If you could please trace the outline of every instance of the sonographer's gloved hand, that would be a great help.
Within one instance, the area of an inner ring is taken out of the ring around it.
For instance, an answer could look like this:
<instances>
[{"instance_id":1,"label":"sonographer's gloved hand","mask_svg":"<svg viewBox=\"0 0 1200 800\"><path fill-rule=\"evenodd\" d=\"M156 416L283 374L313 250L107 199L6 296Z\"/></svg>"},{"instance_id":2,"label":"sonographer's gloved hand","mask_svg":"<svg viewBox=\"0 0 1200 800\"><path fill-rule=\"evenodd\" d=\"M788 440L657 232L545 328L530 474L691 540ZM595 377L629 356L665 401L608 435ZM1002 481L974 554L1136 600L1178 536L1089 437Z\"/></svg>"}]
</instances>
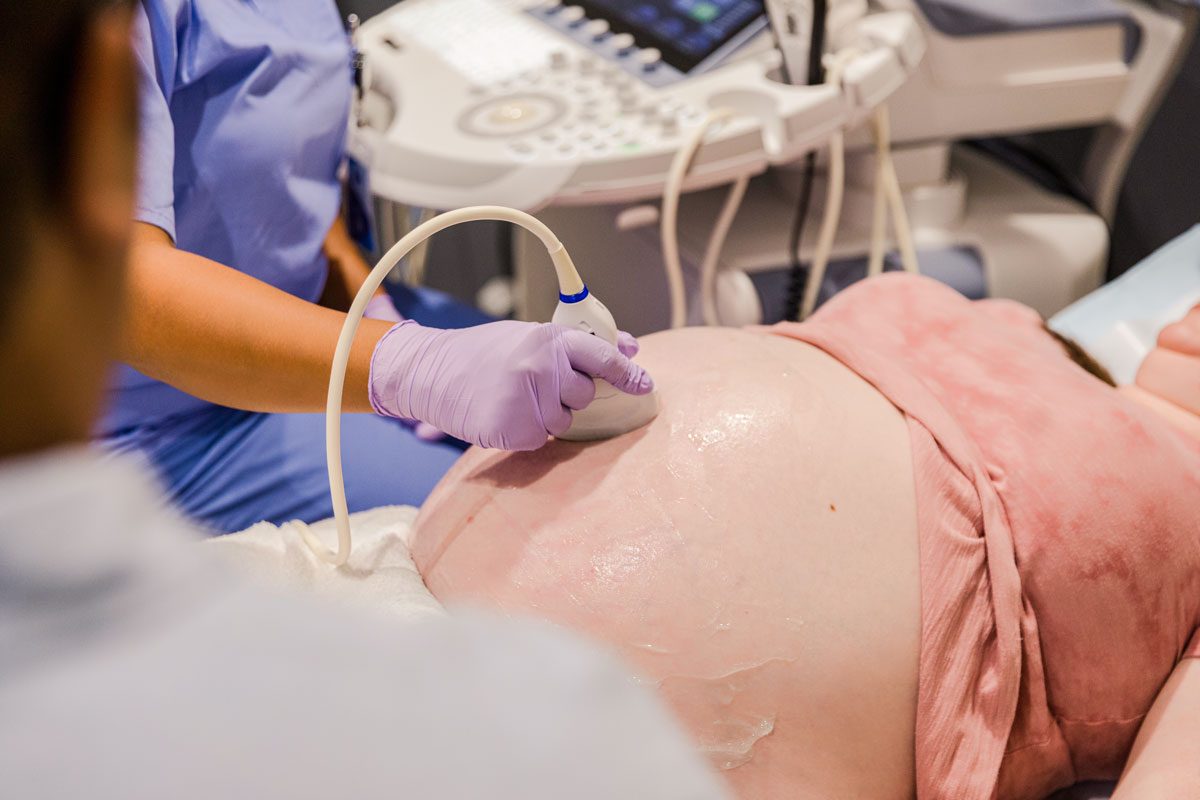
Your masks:
<instances>
[{"instance_id":1,"label":"sonographer's gloved hand","mask_svg":"<svg viewBox=\"0 0 1200 800\"><path fill-rule=\"evenodd\" d=\"M592 376L606 380L620 390L641 396L654 390L650 376L615 347L592 335L557 325L504 321L461 330L437 330L406 321L392 328L378 343L370 367L370 402L377 413L384 416L422 420L455 437L488 448L511 450L536 450L545 444L547 436L565 433L572 423L571 411L586 408L596 396ZM637 351L631 336L623 341L624 349Z\"/></svg>"},{"instance_id":2,"label":"sonographer's gloved hand","mask_svg":"<svg viewBox=\"0 0 1200 800\"><path fill-rule=\"evenodd\" d=\"M386 321L400 323L406 318L399 312L391 298L384 294L376 294L370 301L364 311L364 317L381 321Z\"/></svg>"},{"instance_id":3,"label":"sonographer's gloved hand","mask_svg":"<svg viewBox=\"0 0 1200 800\"><path fill-rule=\"evenodd\" d=\"M631 359L635 357L640 350L640 345L634 336L621 330L618 334L617 347L623 356Z\"/></svg>"},{"instance_id":4,"label":"sonographer's gloved hand","mask_svg":"<svg viewBox=\"0 0 1200 800\"><path fill-rule=\"evenodd\" d=\"M371 319L398 323L404 321L405 317L399 312L390 296L383 294L377 294L371 300L364 311L364 317ZM402 423L411 428L418 439L428 442L438 442L445 439L446 435L430 424L410 419L402 419Z\"/></svg>"}]
</instances>

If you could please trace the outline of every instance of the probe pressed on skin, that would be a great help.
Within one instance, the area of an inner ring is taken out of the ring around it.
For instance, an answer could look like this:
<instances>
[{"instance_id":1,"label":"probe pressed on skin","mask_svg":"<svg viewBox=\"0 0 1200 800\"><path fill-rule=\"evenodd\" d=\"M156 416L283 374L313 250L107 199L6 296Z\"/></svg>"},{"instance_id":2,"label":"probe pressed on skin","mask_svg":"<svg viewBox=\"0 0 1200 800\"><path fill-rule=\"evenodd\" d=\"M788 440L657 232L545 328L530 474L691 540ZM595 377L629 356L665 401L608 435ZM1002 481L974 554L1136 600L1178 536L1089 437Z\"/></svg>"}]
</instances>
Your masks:
<instances>
[{"instance_id":1,"label":"probe pressed on skin","mask_svg":"<svg viewBox=\"0 0 1200 800\"><path fill-rule=\"evenodd\" d=\"M330 549L302 523L295 523L307 545L319 559L336 566L343 566L350 557L352 543L341 453L341 419L345 379L353 343L367 307L388 274L414 249L439 232L465 222L483 220L507 222L521 226L540 239L547 249L558 278L560 302L553 318L554 323L584 330L616 346L618 329L609 310L588 290L564 246L546 225L527 213L500 206L476 206L445 213L422 224L401 239L383 256L362 285L349 311L338 341L332 365L326 411L326 447L331 496L338 534L337 551ZM585 410L574 412L572 427L559 438L574 441L590 441L606 439L641 428L656 417L659 409L657 395L632 396L621 392L598 378L596 398Z\"/></svg>"}]
</instances>

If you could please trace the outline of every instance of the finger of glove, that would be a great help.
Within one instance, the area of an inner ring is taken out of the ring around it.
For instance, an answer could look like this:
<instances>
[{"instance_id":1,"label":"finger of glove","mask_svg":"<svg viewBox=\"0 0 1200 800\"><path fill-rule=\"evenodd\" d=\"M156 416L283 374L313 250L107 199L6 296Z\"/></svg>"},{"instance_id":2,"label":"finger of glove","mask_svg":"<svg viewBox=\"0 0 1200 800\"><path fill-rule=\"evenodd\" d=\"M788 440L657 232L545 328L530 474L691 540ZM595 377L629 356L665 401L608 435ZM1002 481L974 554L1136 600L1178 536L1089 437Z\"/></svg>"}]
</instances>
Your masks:
<instances>
[{"instance_id":1,"label":"finger of glove","mask_svg":"<svg viewBox=\"0 0 1200 800\"><path fill-rule=\"evenodd\" d=\"M559 405L557 409L543 417L547 433L556 437L563 435L568 431L573 423L573 416L571 411L563 406Z\"/></svg>"},{"instance_id":2,"label":"finger of glove","mask_svg":"<svg viewBox=\"0 0 1200 800\"><path fill-rule=\"evenodd\" d=\"M536 389L538 406L543 426L548 435L558 436L566 432L573 422L571 411L564 406L562 398L567 377L575 376L564 354L560 352L557 358L554 386L543 384Z\"/></svg>"},{"instance_id":3,"label":"finger of glove","mask_svg":"<svg viewBox=\"0 0 1200 800\"><path fill-rule=\"evenodd\" d=\"M619 390L633 395L644 395L653 391L653 382L648 373L626 357L614 346L595 336L573 330L564 333L563 344L572 368L587 375L607 381Z\"/></svg>"},{"instance_id":4,"label":"finger of glove","mask_svg":"<svg viewBox=\"0 0 1200 800\"><path fill-rule=\"evenodd\" d=\"M596 386L592 378L574 370L568 363L562 382L560 393L561 405L569 409L578 411L586 408L595 400Z\"/></svg>"},{"instance_id":5,"label":"finger of glove","mask_svg":"<svg viewBox=\"0 0 1200 800\"><path fill-rule=\"evenodd\" d=\"M640 352L640 346L636 338L627 332L621 331L618 332L617 347L621 354L630 359L634 358Z\"/></svg>"},{"instance_id":6,"label":"finger of glove","mask_svg":"<svg viewBox=\"0 0 1200 800\"><path fill-rule=\"evenodd\" d=\"M434 426L423 422L418 422L414 427L414 432L417 438L423 441L432 443L441 441L446 438L446 434Z\"/></svg>"}]
</instances>

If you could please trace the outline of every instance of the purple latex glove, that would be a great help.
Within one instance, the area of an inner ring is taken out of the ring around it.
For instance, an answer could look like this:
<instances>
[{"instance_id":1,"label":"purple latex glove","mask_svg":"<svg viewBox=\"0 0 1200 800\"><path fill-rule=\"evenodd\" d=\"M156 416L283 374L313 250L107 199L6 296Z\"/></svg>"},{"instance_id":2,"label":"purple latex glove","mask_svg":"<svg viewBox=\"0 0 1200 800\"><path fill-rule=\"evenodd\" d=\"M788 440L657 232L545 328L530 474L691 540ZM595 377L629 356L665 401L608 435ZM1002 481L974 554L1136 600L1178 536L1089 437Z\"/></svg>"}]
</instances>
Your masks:
<instances>
[{"instance_id":1,"label":"purple latex glove","mask_svg":"<svg viewBox=\"0 0 1200 800\"><path fill-rule=\"evenodd\" d=\"M617 346L622 355L631 359L637 355L640 349L640 345L634 336L621 330L618 334Z\"/></svg>"},{"instance_id":2,"label":"purple latex glove","mask_svg":"<svg viewBox=\"0 0 1200 800\"><path fill-rule=\"evenodd\" d=\"M364 312L366 318L397 323L405 321L404 316L398 311L391 298L385 294L376 294L369 302Z\"/></svg>"},{"instance_id":3,"label":"purple latex glove","mask_svg":"<svg viewBox=\"0 0 1200 800\"><path fill-rule=\"evenodd\" d=\"M392 299L387 294L377 294L369 302L364 312L364 317L376 320L399 323L405 320L404 316L398 311ZM445 439L446 435L435 427L427 423L405 418L402 422L413 429L414 434L420 439L427 442L437 442Z\"/></svg>"},{"instance_id":4,"label":"purple latex glove","mask_svg":"<svg viewBox=\"0 0 1200 800\"><path fill-rule=\"evenodd\" d=\"M370 400L375 411L383 416L421 419L456 437L484 447L511 450L534 450L544 445L548 435L560 435L570 428L573 410L585 409L596 396L592 377L603 378L621 391L642 396L654 390L650 376L617 348L592 335L562 326L505 321L459 330L436 330L408 321L394 327L379 341L372 359L370 375ZM636 352L637 344L627 334L622 341L625 352Z\"/></svg>"}]
</instances>

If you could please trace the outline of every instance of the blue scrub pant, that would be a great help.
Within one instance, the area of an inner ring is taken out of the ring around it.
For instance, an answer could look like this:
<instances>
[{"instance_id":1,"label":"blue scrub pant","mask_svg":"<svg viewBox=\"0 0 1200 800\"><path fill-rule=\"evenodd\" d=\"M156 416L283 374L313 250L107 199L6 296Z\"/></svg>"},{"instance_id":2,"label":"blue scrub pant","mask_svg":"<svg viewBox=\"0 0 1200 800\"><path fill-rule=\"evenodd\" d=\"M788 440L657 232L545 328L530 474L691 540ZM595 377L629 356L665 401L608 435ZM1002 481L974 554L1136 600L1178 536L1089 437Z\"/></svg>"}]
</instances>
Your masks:
<instances>
[{"instance_id":1,"label":"blue scrub pant","mask_svg":"<svg viewBox=\"0 0 1200 800\"><path fill-rule=\"evenodd\" d=\"M262 414L214 406L200 412L181 415L118 434L106 440L105 446L118 451L140 450L154 464L174 501L187 515L216 534L236 532L263 520L278 524L295 519L312 522L332 516L325 456L325 422L323 414ZM388 505L420 505L466 447L453 439L436 443L421 442L403 423L367 414L346 414L343 419L343 456L348 503L352 512ZM426 289L415 292L403 288L394 291L397 307L409 318L441 328L465 327L490 321L484 314Z\"/></svg>"}]
</instances>

